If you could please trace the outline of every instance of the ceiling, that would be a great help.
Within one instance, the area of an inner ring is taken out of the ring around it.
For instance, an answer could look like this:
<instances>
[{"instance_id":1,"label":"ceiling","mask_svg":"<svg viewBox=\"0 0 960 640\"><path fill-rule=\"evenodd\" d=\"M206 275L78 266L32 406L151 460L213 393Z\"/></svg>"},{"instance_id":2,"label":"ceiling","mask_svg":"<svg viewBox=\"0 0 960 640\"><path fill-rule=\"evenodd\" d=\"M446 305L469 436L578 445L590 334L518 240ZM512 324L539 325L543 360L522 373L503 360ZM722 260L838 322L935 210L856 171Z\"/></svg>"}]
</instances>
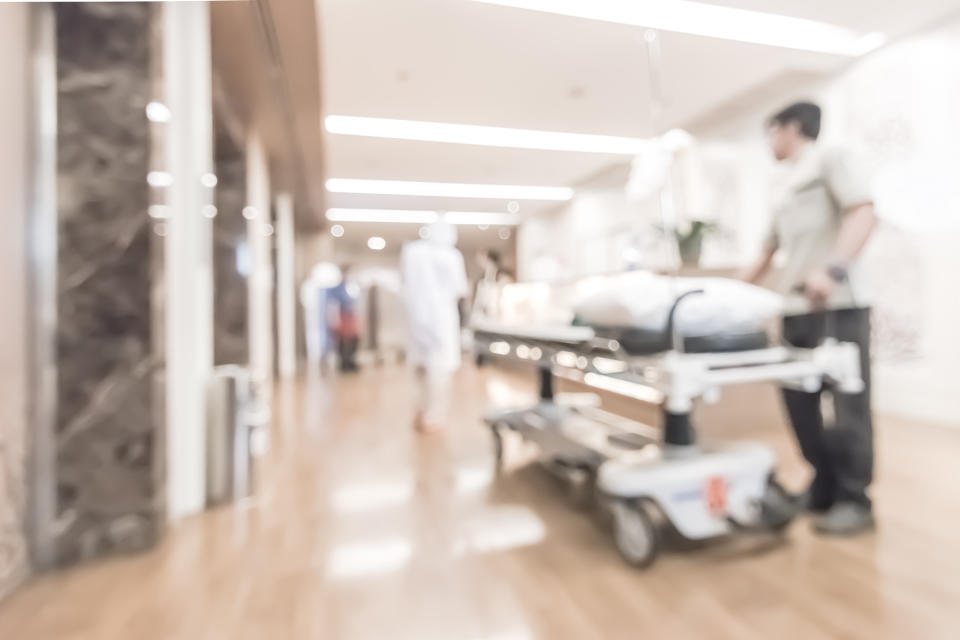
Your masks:
<instances>
[{"instance_id":1,"label":"ceiling","mask_svg":"<svg viewBox=\"0 0 960 640\"><path fill-rule=\"evenodd\" d=\"M458 0L252 0L212 4L216 67L244 122L255 122L265 133L278 181L297 191L301 224L321 225L324 207L404 208L409 209L506 211L507 201L325 194L322 185L325 177L572 186L625 159L617 155L491 148L329 135L322 134L322 114L355 115L640 137L671 126L693 126L730 112L768 87L783 93L791 86L831 74L850 62L848 58L672 33L662 34L665 111L662 123L651 123L647 58L640 28ZM955 0L913 0L904 12L902 0L703 0L711 3L819 20L866 31L881 30L894 39L926 26L956 9ZM523 202L520 214L550 210L556 203ZM409 234L401 225L382 225L384 236ZM264 39L264 15L270 36Z\"/></svg>"},{"instance_id":2,"label":"ceiling","mask_svg":"<svg viewBox=\"0 0 960 640\"><path fill-rule=\"evenodd\" d=\"M640 28L458 0L318 0L321 7L324 113L354 115L628 136L645 136L669 126L690 126L768 84L781 87L795 78L820 77L840 69L850 58L671 33L662 33L665 121L651 123L646 52ZM329 135L325 136L326 172L331 177L572 186L624 158L616 155L506 149ZM920 28L956 6L947 0L916 0L905 13L899 0L804 0L709 0L713 3L832 22L864 32L882 30L892 38ZM328 206L505 211L506 202L327 194ZM522 214L556 208L556 203L523 203Z\"/></svg>"},{"instance_id":3,"label":"ceiling","mask_svg":"<svg viewBox=\"0 0 960 640\"><path fill-rule=\"evenodd\" d=\"M254 129L260 133L270 158L272 183L275 190L283 189L296 194L298 223L307 227L319 224L324 206L322 181L315 178L324 172L324 163L321 121L318 116L321 110L321 79L316 6L312 0L247 0L235 2L210 2L213 59L215 71L215 99L235 136L242 136L243 131Z\"/></svg>"}]
</instances>

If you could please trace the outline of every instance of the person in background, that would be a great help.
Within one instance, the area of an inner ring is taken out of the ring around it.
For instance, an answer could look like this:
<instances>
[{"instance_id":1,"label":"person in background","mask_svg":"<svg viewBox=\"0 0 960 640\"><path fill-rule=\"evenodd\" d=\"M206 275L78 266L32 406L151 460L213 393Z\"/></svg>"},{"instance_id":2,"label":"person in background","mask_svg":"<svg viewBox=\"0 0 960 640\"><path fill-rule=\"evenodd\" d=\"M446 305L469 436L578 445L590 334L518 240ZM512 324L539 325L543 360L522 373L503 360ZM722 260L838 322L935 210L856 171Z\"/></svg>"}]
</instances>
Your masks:
<instances>
[{"instance_id":1,"label":"person in background","mask_svg":"<svg viewBox=\"0 0 960 640\"><path fill-rule=\"evenodd\" d=\"M459 368L461 360L461 336L458 303L469 292L463 256L455 247L457 238L456 228L446 223L430 224L428 238L406 244L401 251L401 273L403 281L403 294L408 327L407 359L416 371L419 394L414 426L421 432L434 432L443 428L449 393L450 376Z\"/></svg>"},{"instance_id":2,"label":"person in background","mask_svg":"<svg viewBox=\"0 0 960 640\"><path fill-rule=\"evenodd\" d=\"M777 277L777 289L786 296L787 308L782 327L784 340L800 348L816 347L827 335L859 345L864 390L856 395L832 391L835 425L825 425L821 405L821 393L783 389L783 398L802 453L816 474L801 500L806 509L818 515L813 527L822 534L853 535L875 527L871 501L867 492L873 478L874 457L870 386L870 310L856 294L855 263L877 223L869 185L859 166L845 151L820 148L816 143L820 130L821 110L817 105L800 101L769 118L769 144L782 172L773 189L772 223L759 259L742 274L746 282L757 283L769 271L775 252L782 251L786 260Z\"/></svg>"},{"instance_id":3,"label":"person in background","mask_svg":"<svg viewBox=\"0 0 960 640\"><path fill-rule=\"evenodd\" d=\"M501 255L495 250L481 250L477 252L475 260L480 272L480 276L474 287L472 314L472 319L492 318L497 316L500 293L500 287L515 281L512 274L503 267Z\"/></svg>"},{"instance_id":4,"label":"person in background","mask_svg":"<svg viewBox=\"0 0 960 640\"><path fill-rule=\"evenodd\" d=\"M492 250L479 250L475 255L475 262L480 274L474 286L472 313L473 319L494 317L497 293L497 282L500 269L499 253Z\"/></svg>"},{"instance_id":5,"label":"person in background","mask_svg":"<svg viewBox=\"0 0 960 640\"><path fill-rule=\"evenodd\" d=\"M335 312L331 324L336 332L340 363L341 372L355 372L359 370L356 358L359 342L359 320L357 314L357 303L360 292L359 286L352 280L351 265L345 263L341 268L342 279L340 283L329 291L328 299L335 304Z\"/></svg>"}]
</instances>

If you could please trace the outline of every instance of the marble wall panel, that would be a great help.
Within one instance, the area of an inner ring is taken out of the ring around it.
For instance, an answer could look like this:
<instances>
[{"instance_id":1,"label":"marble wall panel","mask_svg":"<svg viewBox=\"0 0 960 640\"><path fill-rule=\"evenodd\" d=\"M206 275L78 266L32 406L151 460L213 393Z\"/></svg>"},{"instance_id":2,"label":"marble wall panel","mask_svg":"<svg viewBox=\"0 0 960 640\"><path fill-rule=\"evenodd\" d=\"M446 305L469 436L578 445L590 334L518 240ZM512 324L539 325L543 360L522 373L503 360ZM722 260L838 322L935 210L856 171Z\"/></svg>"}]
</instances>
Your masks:
<instances>
[{"instance_id":1,"label":"marble wall panel","mask_svg":"<svg viewBox=\"0 0 960 640\"><path fill-rule=\"evenodd\" d=\"M244 150L233 138L222 119L215 112L215 172L218 178L215 194L215 202L218 212L213 224L214 316L214 364L237 364L246 365L249 361L249 342L247 326L248 281L243 266L247 240L247 220L242 216L246 202L246 168Z\"/></svg>"},{"instance_id":2,"label":"marble wall panel","mask_svg":"<svg viewBox=\"0 0 960 640\"><path fill-rule=\"evenodd\" d=\"M58 396L56 430L57 533L56 547L58 563L66 564L117 551L135 551L152 545L163 528L162 489L155 469L162 440L153 408L153 377L161 363L152 350L150 228L147 212L150 196L146 178L150 168L151 137L144 109L151 97L152 23L158 14L151 3L63 3L55 5L57 53L58 310L57 331Z\"/></svg>"}]
</instances>

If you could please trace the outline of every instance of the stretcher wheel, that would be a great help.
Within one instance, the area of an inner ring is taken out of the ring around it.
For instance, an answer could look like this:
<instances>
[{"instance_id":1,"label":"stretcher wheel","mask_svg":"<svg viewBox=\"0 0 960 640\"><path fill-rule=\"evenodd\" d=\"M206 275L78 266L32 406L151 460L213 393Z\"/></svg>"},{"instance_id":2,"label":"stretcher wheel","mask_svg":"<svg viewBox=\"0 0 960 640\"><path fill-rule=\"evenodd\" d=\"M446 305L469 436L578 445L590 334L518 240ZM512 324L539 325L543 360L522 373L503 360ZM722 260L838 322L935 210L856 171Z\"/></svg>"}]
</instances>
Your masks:
<instances>
[{"instance_id":1,"label":"stretcher wheel","mask_svg":"<svg viewBox=\"0 0 960 640\"><path fill-rule=\"evenodd\" d=\"M578 509L586 509L593 505L596 489L596 481L595 474L590 469L582 468L576 468L568 471L568 489L571 501Z\"/></svg>"},{"instance_id":2,"label":"stretcher wheel","mask_svg":"<svg viewBox=\"0 0 960 640\"><path fill-rule=\"evenodd\" d=\"M761 503L761 520L764 526L774 532L783 532L791 524L797 513L797 506L789 493L776 479L771 476L768 481L765 493Z\"/></svg>"},{"instance_id":3,"label":"stretcher wheel","mask_svg":"<svg viewBox=\"0 0 960 640\"><path fill-rule=\"evenodd\" d=\"M636 568L647 568L653 564L659 553L661 544L659 531L652 514L652 506L645 499L636 501L621 501L613 504L613 530L615 545L622 558L630 565Z\"/></svg>"}]
</instances>

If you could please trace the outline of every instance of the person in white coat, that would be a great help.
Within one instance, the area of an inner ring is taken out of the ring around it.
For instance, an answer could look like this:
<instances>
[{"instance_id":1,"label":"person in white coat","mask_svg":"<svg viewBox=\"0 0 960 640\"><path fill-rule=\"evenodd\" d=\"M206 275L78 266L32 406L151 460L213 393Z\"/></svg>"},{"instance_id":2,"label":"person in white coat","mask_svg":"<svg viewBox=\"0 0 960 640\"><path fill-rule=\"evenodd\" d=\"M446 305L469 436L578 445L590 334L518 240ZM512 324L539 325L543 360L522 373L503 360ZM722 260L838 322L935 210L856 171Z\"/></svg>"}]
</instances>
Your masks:
<instances>
[{"instance_id":1,"label":"person in white coat","mask_svg":"<svg viewBox=\"0 0 960 640\"><path fill-rule=\"evenodd\" d=\"M408 329L407 359L416 371L419 389L418 407L414 425L420 431L435 431L442 428L449 392L450 376L459 368L461 361L461 339L458 301L468 295L468 285L463 256L455 247L457 238L456 228L446 223L434 223L428 227L429 231L427 238L406 244L401 252L401 270L403 281L403 293Z\"/></svg>"}]
</instances>

